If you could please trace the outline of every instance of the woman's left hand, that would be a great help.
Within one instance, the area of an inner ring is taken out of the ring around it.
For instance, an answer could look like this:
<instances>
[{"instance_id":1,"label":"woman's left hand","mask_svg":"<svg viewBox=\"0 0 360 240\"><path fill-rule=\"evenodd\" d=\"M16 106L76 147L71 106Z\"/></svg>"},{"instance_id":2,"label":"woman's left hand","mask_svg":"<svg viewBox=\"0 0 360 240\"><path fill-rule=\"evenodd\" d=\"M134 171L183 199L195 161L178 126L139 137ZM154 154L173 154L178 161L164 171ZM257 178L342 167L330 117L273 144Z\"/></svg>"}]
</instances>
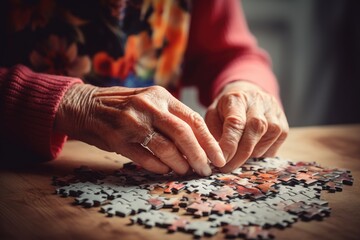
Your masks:
<instances>
[{"instance_id":1,"label":"woman's left hand","mask_svg":"<svg viewBox=\"0 0 360 240\"><path fill-rule=\"evenodd\" d=\"M242 165L249 157L273 157L288 135L289 127L283 110L277 99L257 86L249 82L243 81L235 81L226 85L208 109L205 119L207 125L214 137L218 140L225 157L227 164L220 170L224 172L229 172Z\"/></svg>"}]
</instances>

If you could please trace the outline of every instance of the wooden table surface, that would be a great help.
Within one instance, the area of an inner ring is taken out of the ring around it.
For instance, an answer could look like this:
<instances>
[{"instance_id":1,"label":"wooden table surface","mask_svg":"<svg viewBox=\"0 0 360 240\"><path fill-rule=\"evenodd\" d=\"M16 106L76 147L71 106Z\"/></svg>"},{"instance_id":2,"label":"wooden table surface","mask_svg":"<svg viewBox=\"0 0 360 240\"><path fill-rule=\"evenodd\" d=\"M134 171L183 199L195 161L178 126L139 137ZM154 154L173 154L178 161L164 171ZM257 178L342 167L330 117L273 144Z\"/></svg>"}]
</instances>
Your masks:
<instances>
[{"instance_id":1,"label":"wooden table surface","mask_svg":"<svg viewBox=\"0 0 360 240\"><path fill-rule=\"evenodd\" d=\"M111 153L107 153L85 144L71 140L65 146L64 150L58 159L48 163L36 165L26 169L0 169L0 239L157 239L193 239L191 235L183 233L167 234L165 229L156 228L150 229L144 229L141 225L127 226L129 219L117 217L109 218L98 212L98 208L85 209L79 206L72 206L73 198L62 198L54 194L54 188L51 184L51 178L55 175L59 176L71 173L73 169L82 165L86 165L98 170L102 170L110 173L119 167L127 159ZM280 157L297 161L315 161L324 166L345 168L351 170L355 179L354 186L346 186L342 193L322 193L322 198L328 201L332 210L331 216L323 221L297 222L290 228L272 231L278 239L359 239L360 233L360 190L358 182L360 178L360 125L348 125L346 126L338 126L295 128L291 129L289 138L282 148L279 153ZM219 234L213 239L220 239L224 236ZM1 161L11 161L11 159L1 159Z\"/></svg>"}]
</instances>

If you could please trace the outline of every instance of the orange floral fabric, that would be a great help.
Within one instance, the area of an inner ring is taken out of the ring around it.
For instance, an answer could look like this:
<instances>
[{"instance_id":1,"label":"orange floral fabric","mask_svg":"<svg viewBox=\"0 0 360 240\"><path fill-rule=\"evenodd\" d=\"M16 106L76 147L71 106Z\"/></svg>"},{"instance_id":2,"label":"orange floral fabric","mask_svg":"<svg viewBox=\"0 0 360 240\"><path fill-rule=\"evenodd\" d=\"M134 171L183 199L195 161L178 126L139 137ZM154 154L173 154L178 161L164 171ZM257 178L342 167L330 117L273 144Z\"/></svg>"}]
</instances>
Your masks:
<instances>
[{"instance_id":1,"label":"orange floral fabric","mask_svg":"<svg viewBox=\"0 0 360 240\"><path fill-rule=\"evenodd\" d=\"M83 1L61 0L6 0L2 3L7 26L3 26L6 34L6 40L4 46L4 56L0 58L0 65L8 67L19 63L26 65L38 72L79 77L92 84L104 86L120 85L130 87L138 87L149 86L154 84L163 86L171 90L177 88L181 71L181 66L187 42L190 19L190 3L186 0L88 0L85 7Z\"/></svg>"}]
</instances>

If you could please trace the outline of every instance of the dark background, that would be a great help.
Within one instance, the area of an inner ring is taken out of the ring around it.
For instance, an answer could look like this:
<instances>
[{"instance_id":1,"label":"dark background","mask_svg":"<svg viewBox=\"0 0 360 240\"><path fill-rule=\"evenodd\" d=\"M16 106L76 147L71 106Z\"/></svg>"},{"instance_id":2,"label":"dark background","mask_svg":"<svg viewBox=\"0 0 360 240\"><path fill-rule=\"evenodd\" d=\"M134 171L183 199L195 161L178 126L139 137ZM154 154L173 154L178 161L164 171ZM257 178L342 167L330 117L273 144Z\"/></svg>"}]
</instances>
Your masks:
<instances>
[{"instance_id":1,"label":"dark background","mask_svg":"<svg viewBox=\"0 0 360 240\"><path fill-rule=\"evenodd\" d=\"M256 36L261 47L267 50L272 57L273 69L278 78L281 89L281 96L288 119L291 126L298 126L353 123L360 123L360 1L355 0L243 0L242 5L251 31ZM203 114L205 109L196 104L195 89L187 89L183 95L184 102Z\"/></svg>"}]
</instances>

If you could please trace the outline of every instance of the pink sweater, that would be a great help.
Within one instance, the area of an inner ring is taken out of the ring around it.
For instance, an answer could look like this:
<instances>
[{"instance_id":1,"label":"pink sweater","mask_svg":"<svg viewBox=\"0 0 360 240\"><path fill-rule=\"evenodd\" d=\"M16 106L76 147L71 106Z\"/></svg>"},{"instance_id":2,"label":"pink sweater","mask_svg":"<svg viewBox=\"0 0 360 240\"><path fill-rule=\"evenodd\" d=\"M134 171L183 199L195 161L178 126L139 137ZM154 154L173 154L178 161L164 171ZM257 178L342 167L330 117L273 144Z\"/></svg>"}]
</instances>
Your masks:
<instances>
[{"instance_id":1,"label":"pink sweater","mask_svg":"<svg viewBox=\"0 0 360 240\"><path fill-rule=\"evenodd\" d=\"M224 85L232 81L241 80L253 82L278 98L278 85L269 65L267 54L258 48L255 40L248 30L244 16L236 0L229 0L225 1L219 0L196 0L193 9L190 31L189 40L184 62L185 66L182 81L183 85L195 85L199 88L201 102L206 105L210 104L212 99L217 95ZM30 149L30 153L39 158L46 160L53 159L59 154L66 139L65 135L54 132L53 127L58 106L64 94L73 84L83 82L79 79L67 77L35 73L23 65L17 65L10 69L0 68L0 126L1 130L0 143L0 149L7 149L9 145L16 145L16 149Z\"/></svg>"}]
</instances>

